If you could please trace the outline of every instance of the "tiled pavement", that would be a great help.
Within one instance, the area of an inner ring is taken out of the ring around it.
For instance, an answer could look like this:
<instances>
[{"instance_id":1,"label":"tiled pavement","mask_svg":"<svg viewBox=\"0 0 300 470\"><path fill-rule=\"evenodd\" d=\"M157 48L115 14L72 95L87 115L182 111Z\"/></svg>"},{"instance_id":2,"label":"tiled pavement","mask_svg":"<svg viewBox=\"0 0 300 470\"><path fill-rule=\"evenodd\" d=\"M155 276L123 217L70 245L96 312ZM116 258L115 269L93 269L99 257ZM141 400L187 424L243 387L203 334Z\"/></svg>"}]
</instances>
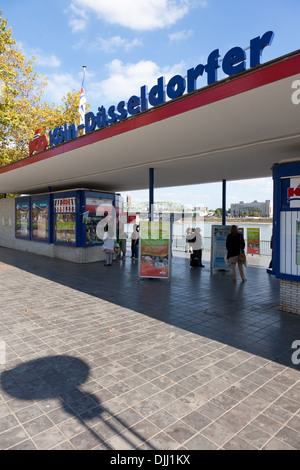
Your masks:
<instances>
[{"instance_id":1,"label":"tiled pavement","mask_svg":"<svg viewBox=\"0 0 300 470\"><path fill-rule=\"evenodd\" d=\"M292 342L300 339L300 317L279 311L279 282L260 267L247 267L248 283L233 284L230 273L214 272L211 276L207 261L204 269L190 269L187 258L174 256L171 280L138 280L136 263L128 259L105 268L103 263L80 265L7 249L0 248L0 277L1 287L0 310L0 362L5 362L0 367L0 449L137 449L164 450L187 449L300 449L300 366L292 363ZM3 355L5 345L6 362Z\"/></svg>"}]
</instances>

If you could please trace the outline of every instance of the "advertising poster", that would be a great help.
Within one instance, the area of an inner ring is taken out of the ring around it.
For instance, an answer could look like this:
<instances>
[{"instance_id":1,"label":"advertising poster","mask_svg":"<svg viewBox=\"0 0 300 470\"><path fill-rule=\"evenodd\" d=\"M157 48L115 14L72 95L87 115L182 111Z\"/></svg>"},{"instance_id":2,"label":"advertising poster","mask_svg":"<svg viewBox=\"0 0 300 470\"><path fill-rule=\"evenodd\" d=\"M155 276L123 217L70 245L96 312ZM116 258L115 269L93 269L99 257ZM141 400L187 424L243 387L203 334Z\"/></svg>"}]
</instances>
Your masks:
<instances>
[{"instance_id":1,"label":"advertising poster","mask_svg":"<svg viewBox=\"0 0 300 470\"><path fill-rule=\"evenodd\" d=\"M296 223L296 265L300 266L300 220L297 220Z\"/></svg>"},{"instance_id":2,"label":"advertising poster","mask_svg":"<svg viewBox=\"0 0 300 470\"><path fill-rule=\"evenodd\" d=\"M104 231L104 227L107 223L107 221L102 222L106 216L113 214L114 209L112 201L107 199L96 198L86 197L86 204L85 211L82 215L82 221L85 225L85 241L86 245L91 245L103 242Z\"/></svg>"},{"instance_id":3,"label":"advertising poster","mask_svg":"<svg viewBox=\"0 0 300 470\"><path fill-rule=\"evenodd\" d=\"M260 254L260 228L247 228L247 253L250 254Z\"/></svg>"},{"instance_id":4,"label":"advertising poster","mask_svg":"<svg viewBox=\"0 0 300 470\"><path fill-rule=\"evenodd\" d=\"M47 239L49 234L49 201L40 201L32 203L32 234L33 238Z\"/></svg>"},{"instance_id":5,"label":"advertising poster","mask_svg":"<svg viewBox=\"0 0 300 470\"><path fill-rule=\"evenodd\" d=\"M139 277L164 278L169 278L170 270L170 224L162 222L141 222L140 227L139 275Z\"/></svg>"},{"instance_id":6,"label":"advertising poster","mask_svg":"<svg viewBox=\"0 0 300 470\"><path fill-rule=\"evenodd\" d=\"M231 230L231 226L219 225L212 226L211 245L211 271L214 269L229 269L225 261L227 254L226 245L226 241L227 237Z\"/></svg>"},{"instance_id":7,"label":"advertising poster","mask_svg":"<svg viewBox=\"0 0 300 470\"><path fill-rule=\"evenodd\" d=\"M18 236L25 237L29 237L29 216L30 218L29 209L29 203L25 202L26 203L18 203L16 206L16 235Z\"/></svg>"}]
</instances>

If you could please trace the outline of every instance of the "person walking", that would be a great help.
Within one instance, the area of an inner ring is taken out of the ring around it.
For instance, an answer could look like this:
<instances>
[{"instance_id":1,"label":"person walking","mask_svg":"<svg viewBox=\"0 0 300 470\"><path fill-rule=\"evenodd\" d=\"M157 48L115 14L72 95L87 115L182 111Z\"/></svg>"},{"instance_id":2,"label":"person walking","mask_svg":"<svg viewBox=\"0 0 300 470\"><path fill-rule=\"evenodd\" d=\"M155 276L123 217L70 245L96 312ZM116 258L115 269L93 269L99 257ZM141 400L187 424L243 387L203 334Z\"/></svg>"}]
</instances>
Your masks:
<instances>
[{"instance_id":1,"label":"person walking","mask_svg":"<svg viewBox=\"0 0 300 470\"><path fill-rule=\"evenodd\" d=\"M132 233L131 234L131 248L132 256L130 256L134 259L137 257L136 254L137 249L139 241L139 228L138 224L134 224Z\"/></svg>"},{"instance_id":2,"label":"person walking","mask_svg":"<svg viewBox=\"0 0 300 470\"><path fill-rule=\"evenodd\" d=\"M270 243L271 255L271 259L269 264L269 268L267 269L272 269L273 265L272 267L273 255L273 234L271 237Z\"/></svg>"},{"instance_id":3,"label":"person walking","mask_svg":"<svg viewBox=\"0 0 300 470\"><path fill-rule=\"evenodd\" d=\"M247 280L244 273L243 262L239 260L239 255L244 252L245 247L245 243L243 235L238 231L238 227L236 225L232 225L231 230L227 237L226 241L227 257L227 261L230 266L231 264L233 276L233 281L236 282L237 280L237 270L236 265L238 265L240 275L243 282L246 282Z\"/></svg>"}]
</instances>

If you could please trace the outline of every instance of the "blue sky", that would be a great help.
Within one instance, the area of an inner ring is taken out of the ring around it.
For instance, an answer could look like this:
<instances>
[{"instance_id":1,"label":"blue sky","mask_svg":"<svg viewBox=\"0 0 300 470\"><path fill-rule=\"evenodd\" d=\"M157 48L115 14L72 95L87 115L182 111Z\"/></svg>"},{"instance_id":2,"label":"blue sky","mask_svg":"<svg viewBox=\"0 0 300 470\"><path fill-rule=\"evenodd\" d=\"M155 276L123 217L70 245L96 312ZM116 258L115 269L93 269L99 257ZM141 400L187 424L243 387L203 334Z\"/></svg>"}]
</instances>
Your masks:
<instances>
[{"instance_id":1,"label":"blue sky","mask_svg":"<svg viewBox=\"0 0 300 470\"><path fill-rule=\"evenodd\" d=\"M96 111L99 105L109 106L138 93L141 85L153 86L162 74L167 79L176 74L185 75L187 69L205 61L210 52L219 48L221 57L233 46L249 47L249 40L270 30L275 33L272 45L263 51L262 62L266 62L300 48L299 32L300 28L300 4L298 0L152 0L1 0L2 15L13 29L13 35L26 55L36 57L35 71L45 73L49 81L45 97L48 101L57 103L69 91L80 89L82 77L82 66L87 65L86 90L92 111ZM222 183L215 183L198 186L160 189L155 189L155 200L166 200L183 203L189 206L200 205L215 208L221 206ZM227 206L234 202L272 199L272 181L270 177L258 180L247 180L227 183ZM133 202L147 201L148 191L130 192Z\"/></svg>"}]
</instances>

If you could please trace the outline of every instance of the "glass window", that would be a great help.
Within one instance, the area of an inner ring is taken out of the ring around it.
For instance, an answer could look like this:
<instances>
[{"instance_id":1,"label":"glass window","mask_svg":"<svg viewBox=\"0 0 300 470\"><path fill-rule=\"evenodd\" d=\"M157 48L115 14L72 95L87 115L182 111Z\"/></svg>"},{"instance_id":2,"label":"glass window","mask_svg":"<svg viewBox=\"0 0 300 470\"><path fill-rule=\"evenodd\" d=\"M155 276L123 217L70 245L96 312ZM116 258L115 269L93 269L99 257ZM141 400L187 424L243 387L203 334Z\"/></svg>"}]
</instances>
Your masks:
<instances>
[{"instance_id":1,"label":"glass window","mask_svg":"<svg viewBox=\"0 0 300 470\"><path fill-rule=\"evenodd\" d=\"M76 198L72 197L73 198L68 198L54 199L54 241L60 243L75 244L76 242Z\"/></svg>"},{"instance_id":2,"label":"glass window","mask_svg":"<svg viewBox=\"0 0 300 470\"><path fill-rule=\"evenodd\" d=\"M32 238L43 239L49 239L49 201L38 201L36 202L32 202Z\"/></svg>"},{"instance_id":3,"label":"glass window","mask_svg":"<svg viewBox=\"0 0 300 470\"><path fill-rule=\"evenodd\" d=\"M85 225L85 233L86 245L90 245L103 242L103 238L98 238L97 233L97 226L100 221L103 220L106 215L112 214L113 208L112 202L111 200L96 198L86 197L86 210L84 214L82 220Z\"/></svg>"},{"instance_id":4,"label":"glass window","mask_svg":"<svg viewBox=\"0 0 300 470\"><path fill-rule=\"evenodd\" d=\"M17 203L16 206L16 236L23 237L28 237L29 239L30 233L30 228L29 224L30 220L29 209L29 202L24 202L22 203Z\"/></svg>"},{"instance_id":5,"label":"glass window","mask_svg":"<svg viewBox=\"0 0 300 470\"><path fill-rule=\"evenodd\" d=\"M61 243L76 244L76 214L55 214L55 241Z\"/></svg>"}]
</instances>

